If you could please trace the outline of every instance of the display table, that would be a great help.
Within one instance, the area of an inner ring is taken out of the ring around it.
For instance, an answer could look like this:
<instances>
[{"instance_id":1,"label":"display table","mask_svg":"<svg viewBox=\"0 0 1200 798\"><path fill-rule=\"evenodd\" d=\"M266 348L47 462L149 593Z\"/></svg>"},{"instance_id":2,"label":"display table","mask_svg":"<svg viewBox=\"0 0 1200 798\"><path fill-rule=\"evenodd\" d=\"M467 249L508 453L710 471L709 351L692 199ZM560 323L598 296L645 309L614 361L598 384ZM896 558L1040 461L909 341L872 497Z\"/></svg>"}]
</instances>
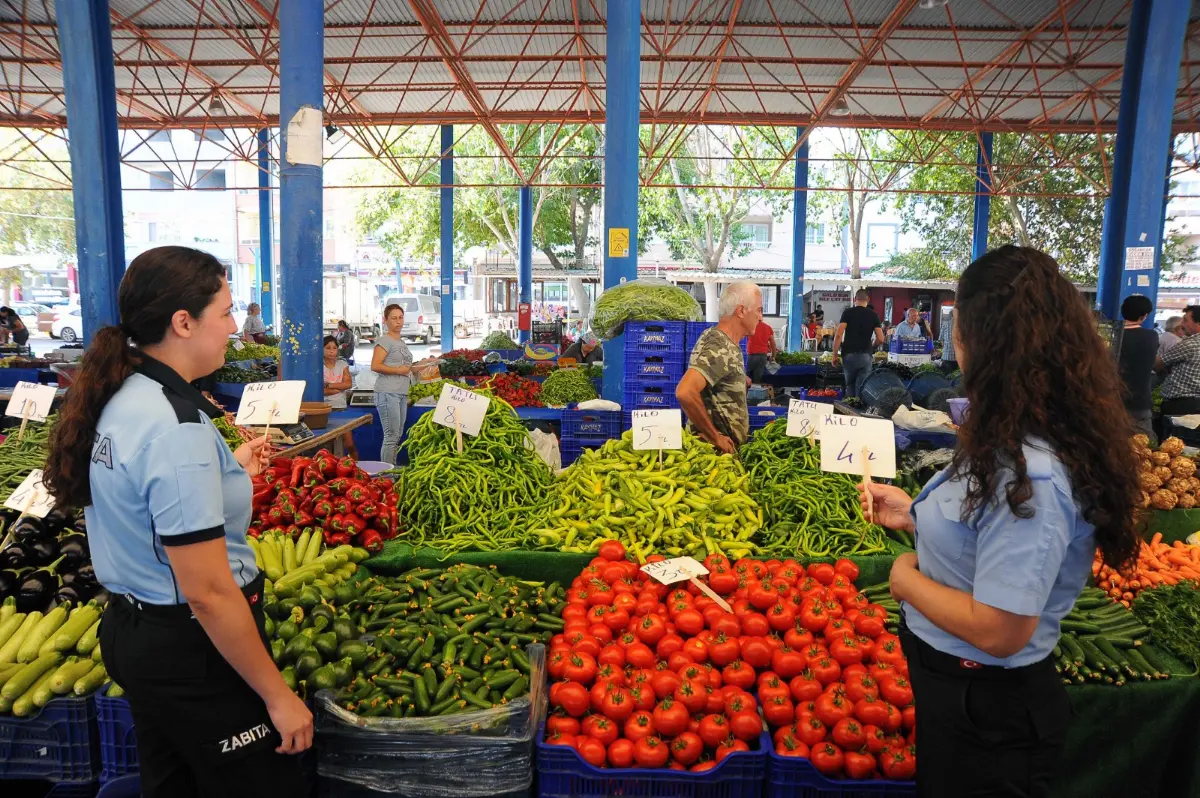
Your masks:
<instances>
[{"instance_id":1,"label":"display table","mask_svg":"<svg viewBox=\"0 0 1200 798\"><path fill-rule=\"evenodd\" d=\"M376 408L372 406L356 406L331 412L327 423L331 426L338 425L344 425L361 418L370 418L369 422L353 428L353 440L361 460L378 460L382 445L382 425Z\"/></svg>"},{"instance_id":2,"label":"display table","mask_svg":"<svg viewBox=\"0 0 1200 798\"><path fill-rule=\"evenodd\" d=\"M344 454L343 437L345 433L367 425L373 424L373 420L368 414L361 414L357 417L350 419L344 423L328 426L323 430L314 430L314 437L283 449L278 452L274 457L291 457L308 452L329 444L334 454L340 456Z\"/></svg>"}]
</instances>

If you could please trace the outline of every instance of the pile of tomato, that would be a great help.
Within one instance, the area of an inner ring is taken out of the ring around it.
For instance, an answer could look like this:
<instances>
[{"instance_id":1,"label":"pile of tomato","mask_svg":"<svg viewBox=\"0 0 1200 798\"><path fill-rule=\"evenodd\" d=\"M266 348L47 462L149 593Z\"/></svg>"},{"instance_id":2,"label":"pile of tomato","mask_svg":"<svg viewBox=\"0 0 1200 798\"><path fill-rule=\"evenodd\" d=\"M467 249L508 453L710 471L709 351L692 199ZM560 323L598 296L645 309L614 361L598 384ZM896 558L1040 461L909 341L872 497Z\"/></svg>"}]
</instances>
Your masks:
<instances>
[{"instance_id":1,"label":"pile of tomato","mask_svg":"<svg viewBox=\"0 0 1200 798\"><path fill-rule=\"evenodd\" d=\"M899 639L884 630L885 610L868 602L852 584L858 568L848 560L805 567L794 561L729 560L720 554L705 558L708 585L732 606L731 614L689 582L666 586L648 578L617 541L605 541L594 560L573 580L563 612L564 628L550 643L548 666L551 681L546 743L573 747L586 762L597 767L708 771L734 752L756 749L766 723L772 731L777 755L808 758L820 772L834 777L908 779L915 775L915 714Z\"/></svg>"}]
</instances>

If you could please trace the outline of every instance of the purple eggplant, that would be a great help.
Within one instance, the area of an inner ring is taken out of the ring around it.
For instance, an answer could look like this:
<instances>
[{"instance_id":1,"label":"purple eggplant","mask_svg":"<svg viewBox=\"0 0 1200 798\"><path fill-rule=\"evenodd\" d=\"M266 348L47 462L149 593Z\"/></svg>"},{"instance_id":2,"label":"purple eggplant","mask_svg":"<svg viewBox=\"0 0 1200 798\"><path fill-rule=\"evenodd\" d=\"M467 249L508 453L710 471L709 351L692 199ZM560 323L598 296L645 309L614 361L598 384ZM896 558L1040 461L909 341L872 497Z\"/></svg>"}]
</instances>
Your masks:
<instances>
[{"instance_id":1,"label":"purple eggplant","mask_svg":"<svg viewBox=\"0 0 1200 798\"><path fill-rule=\"evenodd\" d=\"M52 538L53 535L42 521L32 516L26 516L19 519L10 529L18 543L27 543Z\"/></svg>"},{"instance_id":2,"label":"purple eggplant","mask_svg":"<svg viewBox=\"0 0 1200 798\"><path fill-rule=\"evenodd\" d=\"M73 572L84 565L90 562L90 554L86 535L78 533L69 533L60 537L58 541L58 553L64 557L62 568L64 572Z\"/></svg>"},{"instance_id":3,"label":"purple eggplant","mask_svg":"<svg viewBox=\"0 0 1200 798\"><path fill-rule=\"evenodd\" d=\"M20 584L23 578L24 572L22 571L5 569L0 571L0 599L16 596Z\"/></svg>"},{"instance_id":4,"label":"purple eggplant","mask_svg":"<svg viewBox=\"0 0 1200 798\"><path fill-rule=\"evenodd\" d=\"M32 571L26 574L19 585L16 600L18 612L44 611L59 588L59 578L57 574L57 570L61 562L61 558L48 565Z\"/></svg>"},{"instance_id":5,"label":"purple eggplant","mask_svg":"<svg viewBox=\"0 0 1200 798\"><path fill-rule=\"evenodd\" d=\"M0 554L0 569L9 569L16 570L35 565L28 546L19 543L15 543L4 549Z\"/></svg>"},{"instance_id":6,"label":"purple eggplant","mask_svg":"<svg viewBox=\"0 0 1200 798\"><path fill-rule=\"evenodd\" d=\"M42 540L34 541L26 546L29 551L31 556L31 565L38 566L45 565L49 563L59 556L59 547L57 541L52 538L47 540Z\"/></svg>"},{"instance_id":7,"label":"purple eggplant","mask_svg":"<svg viewBox=\"0 0 1200 798\"><path fill-rule=\"evenodd\" d=\"M52 534L56 534L69 526L74 519L74 514L58 508L54 508L47 513L42 522L48 532Z\"/></svg>"}]
</instances>

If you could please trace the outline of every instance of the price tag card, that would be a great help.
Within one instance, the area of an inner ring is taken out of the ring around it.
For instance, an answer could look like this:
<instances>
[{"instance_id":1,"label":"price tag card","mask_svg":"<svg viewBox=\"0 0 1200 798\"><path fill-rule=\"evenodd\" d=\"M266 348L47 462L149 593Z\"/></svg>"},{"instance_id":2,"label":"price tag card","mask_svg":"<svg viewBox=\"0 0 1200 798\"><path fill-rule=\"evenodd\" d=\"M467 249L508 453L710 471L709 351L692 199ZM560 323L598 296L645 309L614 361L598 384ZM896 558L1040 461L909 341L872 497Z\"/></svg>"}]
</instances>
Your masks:
<instances>
[{"instance_id":1,"label":"price tag card","mask_svg":"<svg viewBox=\"0 0 1200 798\"><path fill-rule=\"evenodd\" d=\"M631 413L633 440L633 449L638 450L682 449L682 417L680 409L660 409L658 410L635 410Z\"/></svg>"},{"instance_id":2,"label":"price tag card","mask_svg":"<svg viewBox=\"0 0 1200 798\"><path fill-rule=\"evenodd\" d=\"M34 469L4 503L5 508L40 518L44 518L55 506L55 501L42 482L42 469Z\"/></svg>"},{"instance_id":3,"label":"price tag card","mask_svg":"<svg viewBox=\"0 0 1200 798\"><path fill-rule=\"evenodd\" d=\"M475 436L479 434L490 401L488 397L454 385L445 384L441 392L434 413L434 422L452 429L460 428L464 434Z\"/></svg>"},{"instance_id":4,"label":"price tag card","mask_svg":"<svg viewBox=\"0 0 1200 798\"><path fill-rule=\"evenodd\" d=\"M816 439L820 439L820 418L833 412L830 405L807 400L791 399L789 405L785 435L792 437L808 437L811 433Z\"/></svg>"},{"instance_id":5,"label":"price tag card","mask_svg":"<svg viewBox=\"0 0 1200 798\"><path fill-rule=\"evenodd\" d=\"M698 576L706 575L710 572L704 565L692 558L684 556L651 563L642 566L640 570L661 583L667 585L689 580Z\"/></svg>"},{"instance_id":6,"label":"price tag card","mask_svg":"<svg viewBox=\"0 0 1200 798\"><path fill-rule=\"evenodd\" d=\"M244 345L241 340L234 339L233 343L233 347L235 350L240 351L244 349Z\"/></svg>"},{"instance_id":7,"label":"price tag card","mask_svg":"<svg viewBox=\"0 0 1200 798\"><path fill-rule=\"evenodd\" d=\"M53 401L56 394L56 387L49 385L44 385L23 381L19 381L14 388L11 398L8 403L5 415L20 418L27 418L31 421L44 422L50 414Z\"/></svg>"},{"instance_id":8,"label":"price tag card","mask_svg":"<svg viewBox=\"0 0 1200 798\"><path fill-rule=\"evenodd\" d=\"M306 382L302 380L287 380L246 384L235 421L237 426L260 426L298 423L299 419L300 407Z\"/></svg>"},{"instance_id":9,"label":"price tag card","mask_svg":"<svg viewBox=\"0 0 1200 798\"><path fill-rule=\"evenodd\" d=\"M863 448L867 448L869 459L869 470L872 478L894 478L896 473L894 425L890 420L865 418L853 416L828 414L823 416L820 423L821 451L821 467L822 471L863 475Z\"/></svg>"}]
</instances>

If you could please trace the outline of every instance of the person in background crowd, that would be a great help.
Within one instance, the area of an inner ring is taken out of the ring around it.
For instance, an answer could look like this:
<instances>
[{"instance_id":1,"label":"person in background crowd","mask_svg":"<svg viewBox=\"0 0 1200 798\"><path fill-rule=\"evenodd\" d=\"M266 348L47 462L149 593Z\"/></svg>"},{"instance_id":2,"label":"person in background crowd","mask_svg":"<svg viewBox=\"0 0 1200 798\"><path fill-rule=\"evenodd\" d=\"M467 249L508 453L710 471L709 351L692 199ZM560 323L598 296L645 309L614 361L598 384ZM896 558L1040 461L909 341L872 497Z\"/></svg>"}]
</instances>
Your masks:
<instances>
[{"instance_id":1,"label":"person in background crowd","mask_svg":"<svg viewBox=\"0 0 1200 798\"><path fill-rule=\"evenodd\" d=\"M603 349L595 335L588 333L584 333L562 353L563 358L573 358L580 364L589 364L603 361Z\"/></svg>"},{"instance_id":2,"label":"person in background crowd","mask_svg":"<svg viewBox=\"0 0 1200 798\"><path fill-rule=\"evenodd\" d=\"M814 314L815 320L819 328L824 327L825 319L825 313L822 306L818 303L814 310Z\"/></svg>"},{"instance_id":3,"label":"person in background crowd","mask_svg":"<svg viewBox=\"0 0 1200 798\"><path fill-rule=\"evenodd\" d=\"M748 357L749 375L753 383L760 383L764 374L768 360L776 356L777 348L772 327L762 320L761 316L753 332L749 337L747 349Z\"/></svg>"},{"instance_id":4,"label":"person in background crowd","mask_svg":"<svg viewBox=\"0 0 1200 798\"><path fill-rule=\"evenodd\" d=\"M406 418L413 360L411 353L401 336L404 319L404 309L398 304L392 303L384 309L384 320L386 332L377 338L374 347L371 368L378 376L375 385L376 404L380 417L383 434L380 460L391 465L395 464L398 449L403 433Z\"/></svg>"},{"instance_id":5,"label":"person in background crowd","mask_svg":"<svg viewBox=\"0 0 1200 798\"><path fill-rule=\"evenodd\" d=\"M942 353L941 364L942 371L949 373L958 369L956 354L953 338L954 320L954 309L950 308L943 315L944 320L941 332Z\"/></svg>"},{"instance_id":6,"label":"person in background crowd","mask_svg":"<svg viewBox=\"0 0 1200 798\"><path fill-rule=\"evenodd\" d=\"M900 635L917 708L916 733L922 751L917 777L917 796L1051 796L1073 710L1053 657L1062 621L1087 583L1096 551L1115 569L1131 566L1141 541L1134 520L1141 493L1129 440L1134 429L1119 397L1120 379L1111 354L1096 331L1086 302L1051 257L1034 249L1008 245L988 252L965 269L957 288L956 352L963 371L962 391L970 403L951 464L932 478L916 501L899 488L876 483L859 487L866 520L916 533L916 552L899 555L890 571L890 591L902 606Z\"/></svg>"},{"instance_id":7,"label":"person in background crowd","mask_svg":"<svg viewBox=\"0 0 1200 798\"><path fill-rule=\"evenodd\" d=\"M1118 357L1119 370L1125 387L1124 404L1134 421L1135 427L1154 441L1156 437L1153 430L1151 384L1154 364L1159 345L1158 334L1141 326L1153 309L1151 301L1146 296L1134 294L1128 297L1122 302L1121 311L1124 322Z\"/></svg>"},{"instance_id":8,"label":"person in background crowd","mask_svg":"<svg viewBox=\"0 0 1200 798\"><path fill-rule=\"evenodd\" d=\"M266 329L261 317L261 306L257 303L251 303L247 309L247 316L243 326L242 336L245 341L261 344L266 344Z\"/></svg>"},{"instance_id":9,"label":"person in background crowd","mask_svg":"<svg viewBox=\"0 0 1200 798\"><path fill-rule=\"evenodd\" d=\"M748 384L740 342L755 330L762 317L762 298L760 288L751 281L741 280L728 284L719 299L720 320L717 325L705 331L697 341L690 356L689 367L676 388L676 397L698 434L723 452L732 454L749 438L749 421L747 399Z\"/></svg>"},{"instance_id":10,"label":"person in background crowd","mask_svg":"<svg viewBox=\"0 0 1200 798\"><path fill-rule=\"evenodd\" d=\"M1162 386L1162 415L1167 416L1187 415L1200 412L1200 334L1200 306L1190 305L1185 310L1178 329L1185 337L1157 358L1155 370L1167 374Z\"/></svg>"},{"instance_id":11,"label":"person in background crowd","mask_svg":"<svg viewBox=\"0 0 1200 798\"><path fill-rule=\"evenodd\" d=\"M1168 318L1164 326L1164 331L1159 337L1159 345L1157 353L1157 357L1161 357L1165 352L1183 339L1179 333L1179 329L1182 319L1181 315Z\"/></svg>"},{"instance_id":12,"label":"person in background crowd","mask_svg":"<svg viewBox=\"0 0 1200 798\"><path fill-rule=\"evenodd\" d=\"M347 406L347 392L353 384L348 362L339 358L339 348L336 336L325 336L323 340L323 376L325 401L329 403L334 411L345 410ZM359 459L352 432L348 430L344 433L343 443L347 455Z\"/></svg>"},{"instance_id":13,"label":"person in background crowd","mask_svg":"<svg viewBox=\"0 0 1200 798\"><path fill-rule=\"evenodd\" d=\"M927 338L933 337L925 320L921 318L917 308L912 307L907 310L905 320L895 327L895 337L904 339Z\"/></svg>"},{"instance_id":14,"label":"person in background crowd","mask_svg":"<svg viewBox=\"0 0 1200 798\"><path fill-rule=\"evenodd\" d=\"M816 321L815 313L810 313L808 317L807 324L810 339L815 340L819 326Z\"/></svg>"},{"instance_id":15,"label":"person in background crowd","mask_svg":"<svg viewBox=\"0 0 1200 798\"><path fill-rule=\"evenodd\" d=\"M141 795L151 798L308 794L297 755L312 745L313 715L286 684L267 649L263 608L264 576L246 539L252 512L252 478L268 466L270 450L265 435L231 450L213 423L222 413L188 383L220 368L229 336L237 332L225 267L207 252L174 246L149 249L133 259L121 281L118 299L120 325L97 329L52 432L45 482L59 506L83 508L95 576L111 594L98 631L106 669L125 690L136 730Z\"/></svg>"},{"instance_id":16,"label":"person in background crowd","mask_svg":"<svg viewBox=\"0 0 1200 798\"><path fill-rule=\"evenodd\" d=\"M839 352L843 367L847 398L858 397L863 382L871 370L873 345L885 343L879 318L875 312L866 308L870 295L865 289L860 289L855 293L853 306L844 311L835 334L833 365L839 365Z\"/></svg>"},{"instance_id":17,"label":"person in background crowd","mask_svg":"<svg viewBox=\"0 0 1200 798\"><path fill-rule=\"evenodd\" d=\"M10 337L13 342L22 346L26 345L29 338L28 330L16 311L8 306L0 306L0 330L3 330L3 343L7 343Z\"/></svg>"},{"instance_id":18,"label":"person in background crowd","mask_svg":"<svg viewBox=\"0 0 1200 798\"><path fill-rule=\"evenodd\" d=\"M342 358L349 365L353 365L355 349L357 344L356 336L345 320L339 320L335 334L338 357Z\"/></svg>"}]
</instances>

